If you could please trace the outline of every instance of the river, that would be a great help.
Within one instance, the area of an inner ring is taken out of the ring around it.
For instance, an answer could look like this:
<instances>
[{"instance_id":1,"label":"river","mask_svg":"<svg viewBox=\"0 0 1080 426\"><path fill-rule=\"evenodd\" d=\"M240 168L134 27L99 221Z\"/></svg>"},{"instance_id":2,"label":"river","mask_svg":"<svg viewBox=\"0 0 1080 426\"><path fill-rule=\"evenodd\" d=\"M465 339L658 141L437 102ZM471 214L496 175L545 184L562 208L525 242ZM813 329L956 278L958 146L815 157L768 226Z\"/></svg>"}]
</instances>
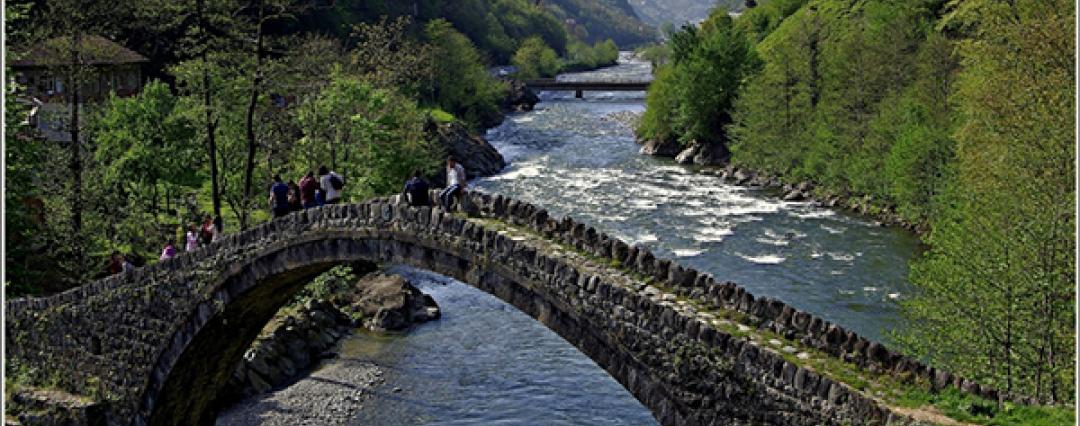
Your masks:
<instances>
[{"instance_id":1,"label":"river","mask_svg":"<svg viewBox=\"0 0 1080 426\"><path fill-rule=\"evenodd\" d=\"M639 155L631 130L620 117L644 111L643 93L587 93L579 100L570 93L543 93L534 111L510 116L502 125L489 131L486 137L511 163L501 174L474 182L475 189L504 194L543 206L556 215L569 215L629 242L648 246L657 254L742 285L756 295L774 297L880 341L890 341L884 331L899 325L897 302L911 293L906 280L909 259L918 252L918 240L904 231L881 227L869 220L802 202L784 202L764 191L738 187L669 160ZM362 360L380 366L385 381L345 424L413 425L550 424L627 425L656 424L648 411L598 366L558 336L508 304L456 280L403 267L393 267L438 301L444 315L441 320L424 324L403 335L377 336L359 333L342 342L341 359ZM563 79L648 79L649 64L624 59L619 65L602 70L559 76Z\"/></svg>"}]
</instances>

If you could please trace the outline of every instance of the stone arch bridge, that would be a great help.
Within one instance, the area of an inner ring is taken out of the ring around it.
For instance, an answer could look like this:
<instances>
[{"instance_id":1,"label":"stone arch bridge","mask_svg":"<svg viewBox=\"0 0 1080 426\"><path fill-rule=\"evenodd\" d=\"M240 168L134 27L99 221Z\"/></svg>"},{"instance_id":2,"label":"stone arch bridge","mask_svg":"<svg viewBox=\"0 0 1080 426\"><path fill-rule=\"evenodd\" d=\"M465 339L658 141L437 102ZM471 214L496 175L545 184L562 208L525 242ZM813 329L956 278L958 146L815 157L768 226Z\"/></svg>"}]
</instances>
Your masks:
<instances>
[{"instance_id":1,"label":"stone arch bridge","mask_svg":"<svg viewBox=\"0 0 1080 426\"><path fill-rule=\"evenodd\" d=\"M22 389L57 389L92 401L81 422L117 425L212 424L216 416L213 399L244 352L270 317L310 279L336 264L400 262L454 277L507 301L564 337L608 372L667 425L742 424L882 424L905 422L906 416L866 390L875 387L844 382L853 372L863 380L891 385L894 379L936 387L957 386L992 397L994 391L915 362L817 317L768 298L756 298L738 286L654 256L648 249L629 245L568 218L556 219L539 207L496 195L475 193L468 196L478 212L469 217L435 208L412 208L386 199L306 210L230 236L194 252L49 297L9 300L6 305L6 371Z\"/></svg>"}]
</instances>

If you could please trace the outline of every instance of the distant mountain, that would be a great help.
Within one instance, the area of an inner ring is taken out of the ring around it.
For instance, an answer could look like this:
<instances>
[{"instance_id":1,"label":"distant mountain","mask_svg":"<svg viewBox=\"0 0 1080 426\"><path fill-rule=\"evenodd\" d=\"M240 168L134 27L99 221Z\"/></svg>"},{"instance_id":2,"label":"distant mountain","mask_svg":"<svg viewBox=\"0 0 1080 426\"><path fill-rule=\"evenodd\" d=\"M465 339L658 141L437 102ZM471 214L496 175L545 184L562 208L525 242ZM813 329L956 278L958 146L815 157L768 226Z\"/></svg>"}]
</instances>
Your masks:
<instances>
[{"instance_id":1,"label":"distant mountain","mask_svg":"<svg viewBox=\"0 0 1080 426\"><path fill-rule=\"evenodd\" d=\"M655 28L639 19L629 0L547 0L543 3L558 18L563 21L570 33L579 39L591 43L611 39L622 48L638 45L654 41L657 33Z\"/></svg>"},{"instance_id":2,"label":"distant mountain","mask_svg":"<svg viewBox=\"0 0 1080 426\"><path fill-rule=\"evenodd\" d=\"M632 6L640 18L648 24L658 27L665 23L671 23L679 26L688 22L694 23L705 19L714 7L720 7L735 11L741 10L743 6L743 0L625 0Z\"/></svg>"}]
</instances>

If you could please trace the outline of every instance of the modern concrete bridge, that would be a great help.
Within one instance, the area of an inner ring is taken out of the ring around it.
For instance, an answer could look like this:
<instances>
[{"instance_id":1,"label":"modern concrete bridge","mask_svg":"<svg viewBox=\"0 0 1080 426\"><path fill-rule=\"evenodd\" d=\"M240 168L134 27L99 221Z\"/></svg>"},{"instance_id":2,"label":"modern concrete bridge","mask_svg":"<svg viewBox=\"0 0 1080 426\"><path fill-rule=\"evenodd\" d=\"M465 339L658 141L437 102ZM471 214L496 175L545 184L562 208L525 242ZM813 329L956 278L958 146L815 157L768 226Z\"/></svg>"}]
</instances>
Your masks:
<instances>
[{"instance_id":1,"label":"modern concrete bridge","mask_svg":"<svg viewBox=\"0 0 1080 426\"><path fill-rule=\"evenodd\" d=\"M552 78L540 79L528 80L525 82L527 87L534 90L563 91L574 91L577 98L582 98L585 91L639 91L643 92L647 90L651 82L649 81L587 81L581 82L559 81Z\"/></svg>"},{"instance_id":2,"label":"modern concrete bridge","mask_svg":"<svg viewBox=\"0 0 1080 426\"><path fill-rule=\"evenodd\" d=\"M339 263L361 264L372 270L380 263L403 263L454 277L503 299L552 329L606 370L666 425L786 424L793 425L906 423L910 413L889 406L890 393L913 385L936 389L952 385L992 398L997 392L906 358L840 327L774 299L754 297L739 286L679 265L567 218L553 218L541 207L498 196L475 193L468 195L475 208L472 217L435 208L412 208L386 199L306 210L269 222L178 257L48 297L9 300L6 305L6 372L16 386L13 398L46 406L59 405L81 424L140 425L212 424L216 416L213 399L263 325L313 277ZM76 402L61 404L42 396L44 388L73 397Z\"/></svg>"}]
</instances>

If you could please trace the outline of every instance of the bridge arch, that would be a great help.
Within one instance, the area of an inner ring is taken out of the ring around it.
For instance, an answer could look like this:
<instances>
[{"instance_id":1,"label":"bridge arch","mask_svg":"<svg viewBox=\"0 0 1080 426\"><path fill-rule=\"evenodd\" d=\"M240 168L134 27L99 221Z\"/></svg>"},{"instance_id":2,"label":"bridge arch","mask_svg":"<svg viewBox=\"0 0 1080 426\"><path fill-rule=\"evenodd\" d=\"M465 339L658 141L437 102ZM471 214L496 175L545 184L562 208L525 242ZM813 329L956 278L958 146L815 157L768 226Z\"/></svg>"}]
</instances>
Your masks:
<instances>
[{"instance_id":1,"label":"bridge arch","mask_svg":"<svg viewBox=\"0 0 1080 426\"><path fill-rule=\"evenodd\" d=\"M274 246L253 254L219 280L212 295L193 309L158 360L144 395L142 414L149 414L148 423L154 425L179 424L212 424L216 414L212 405L219 386L227 381L234 365L272 315L312 278L336 265L349 264L358 266L365 272L375 270L381 263L401 263L449 276L492 294L520 309L569 340L587 348L600 349L598 338L590 333L591 329L569 313L570 308L553 301L540 290L529 286L527 279L513 272L511 268L486 262L464 251L393 231L373 232L362 229L290 241L287 247ZM191 418L195 413L206 418Z\"/></svg>"},{"instance_id":2,"label":"bridge arch","mask_svg":"<svg viewBox=\"0 0 1080 426\"><path fill-rule=\"evenodd\" d=\"M994 392L894 353L851 332L770 298L755 298L736 284L721 282L566 218L556 219L537 206L503 197L477 193L469 196L480 217L470 219L433 208L411 208L386 199L306 210L259 226L168 261L83 286L55 296L8 301L6 318L8 373L17 372L31 382L55 386L79 395L93 395L107 402L107 423L119 425L212 423L215 391L269 317L311 278L338 263L358 263L370 269L383 262L403 263L456 278L514 305L563 337L611 374L665 425L730 424L884 424L901 417L871 397L783 356L780 351L725 330L713 313L697 310L688 300L744 316L747 323L876 371L904 373L929 380L937 386L961 386L986 394Z\"/></svg>"}]
</instances>

